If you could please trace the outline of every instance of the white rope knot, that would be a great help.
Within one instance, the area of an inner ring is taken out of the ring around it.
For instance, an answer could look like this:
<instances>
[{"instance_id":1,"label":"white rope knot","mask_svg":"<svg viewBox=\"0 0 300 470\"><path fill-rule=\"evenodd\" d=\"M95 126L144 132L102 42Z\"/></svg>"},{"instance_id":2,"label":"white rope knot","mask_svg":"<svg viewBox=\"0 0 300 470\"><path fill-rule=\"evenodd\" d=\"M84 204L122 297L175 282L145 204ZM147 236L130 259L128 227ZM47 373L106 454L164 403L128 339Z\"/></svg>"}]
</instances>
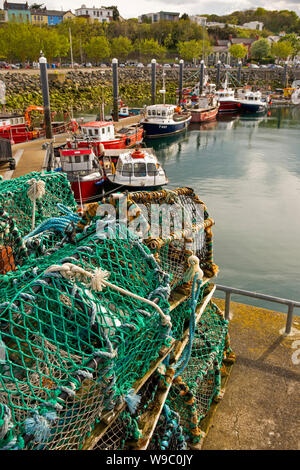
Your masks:
<instances>
[{"instance_id":1,"label":"white rope knot","mask_svg":"<svg viewBox=\"0 0 300 470\"><path fill-rule=\"evenodd\" d=\"M45 194L46 190L45 189L45 182L41 180L37 180L34 178L29 180L28 179L27 183L29 187L27 191L28 198L33 202L37 199L41 199Z\"/></svg>"},{"instance_id":2,"label":"white rope knot","mask_svg":"<svg viewBox=\"0 0 300 470\"><path fill-rule=\"evenodd\" d=\"M174 191L169 189L165 189L166 193L167 193L165 198L165 202L168 204L173 202L177 203L179 202L179 198L178 194Z\"/></svg>"},{"instance_id":3,"label":"white rope knot","mask_svg":"<svg viewBox=\"0 0 300 470\"><path fill-rule=\"evenodd\" d=\"M106 282L110 275L108 271L98 268L93 272L88 271L81 267L71 263L65 263L61 265L54 265L48 268L45 272L45 274L59 271L63 277L73 282L78 281L86 284L94 290L100 292L106 286Z\"/></svg>"},{"instance_id":4,"label":"white rope knot","mask_svg":"<svg viewBox=\"0 0 300 470\"><path fill-rule=\"evenodd\" d=\"M199 264L199 259L197 256L193 255L188 258L187 262L189 266L187 270L185 272L183 277L183 281L185 282L189 282L193 280L195 275L198 274L198 279L202 281L204 274Z\"/></svg>"}]
</instances>

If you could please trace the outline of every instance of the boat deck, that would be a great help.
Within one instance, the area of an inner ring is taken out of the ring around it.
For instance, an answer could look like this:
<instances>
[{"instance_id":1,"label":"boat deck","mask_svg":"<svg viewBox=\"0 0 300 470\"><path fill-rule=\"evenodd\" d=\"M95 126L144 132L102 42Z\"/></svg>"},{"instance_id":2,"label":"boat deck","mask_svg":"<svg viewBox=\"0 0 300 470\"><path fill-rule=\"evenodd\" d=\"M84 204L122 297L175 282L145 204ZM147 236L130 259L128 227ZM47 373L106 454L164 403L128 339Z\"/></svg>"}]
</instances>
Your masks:
<instances>
[{"instance_id":1,"label":"boat deck","mask_svg":"<svg viewBox=\"0 0 300 470\"><path fill-rule=\"evenodd\" d=\"M285 326L286 315L276 312L243 304L232 303L231 310L230 331L232 347L238 358L232 369L223 400L219 404L210 423L210 429L201 449L208 450L281 449L300 449L299 430L300 426L299 405L299 384L300 380L299 365L292 363L293 355L300 360L300 317L294 317L294 334L290 336L285 336L281 334ZM220 308L224 308L224 300L214 299Z\"/></svg>"}]
</instances>

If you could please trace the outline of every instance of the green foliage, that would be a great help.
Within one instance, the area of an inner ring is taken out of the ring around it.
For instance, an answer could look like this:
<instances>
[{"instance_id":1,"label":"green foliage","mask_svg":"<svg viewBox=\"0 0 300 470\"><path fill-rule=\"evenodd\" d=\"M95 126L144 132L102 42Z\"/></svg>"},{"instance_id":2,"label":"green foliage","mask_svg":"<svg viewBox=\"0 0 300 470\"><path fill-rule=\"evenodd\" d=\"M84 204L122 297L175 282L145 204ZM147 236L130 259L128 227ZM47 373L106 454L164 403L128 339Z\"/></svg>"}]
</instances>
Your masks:
<instances>
[{"instance_id":1,"label":"green foliage","mask_svg":"<svg viewBox=\"0 0 300 470\"><path fill-rule=\"evenodd\" d=\"M234 44L230 46L229 51L232 56L237 59L243 59L246 55L248 51L248 49L242 44Z\"/></svg>"},{"instance_id":2,"label":"green foliage","mask_svg":"<svg viewBox=\"0 0 300 470\"><path fill-rule=\"evenodd\" d=\"M111 50L110 45L106 37L104 36L99 36L97 37L92 37L89 42L85 44L84 48L87 55L90 58L94 61L99 63L102 59L109 58L111 54Z\"/></svg>"},{"instance_id":3,"label":"green foliage","mask_svg":"<svg viewBox=\"0 0 300 470\"><path fill-rule=\"evenodd\" d=\"M294 53L294 49L292 45L289 41L283 41L281 42L274 43L273 42L271 51L273 55L277 58L282 59L286 59Z\"/></svg>"},{"instance_id":4,"label":"green foliage","mask_svg":"<svg viewBox=\"0 0 300 470\"><path fill-rule=\"evenodd\" d=\"M140 53L144 57L149 60L151 58L162 58L164 57L166 52L166 48L164 46L160 46L158 42L159 41L157 41L153 39L144 39L146 40L136 42L135 47Z\"/></svg>"},{"instance_id":5,"label":"green foliage","mask_svg":"<svg viewBox=\"0 0 300 470\"><path fill-rule=\"evenodd\" d=\"M186 60L191 61L194 59L198 59L203 56L203 41L201 40L191 40L189 41L179 42L177 48L179 54L182 58ZM211 47L208 41L204 41L204 54L209 54L211 51Z\"/></svg>"},{"instance_id":6,"label":"green foliage","mask_svg":"<svg viewBox=\"0 0 300 470\"><path fill-rule=\"evenodd\" d=\"M254 42L251 47L251 56L255 59L261 59L270 55L270 45L267 39L261 39Z\"/></svg>"},{"instance_id":7,"label":"green foliage","mask_svg":"<svg viewBox=\"0 0 300 470\"><path fill-rule=\"evenodd\" d=\"M287 34L287 35L279 39L280 44L282 42L288 41L291 45L293 49L293 55L296 55L300 50L300 40L299 36L295 33L290 33L292 34Z\"/></svg>"},{"instance_id":8,"label":"green foliage","mask_svg":"<svg viewBox=\"0 0 300 470\"><path fill-rule=\"evenodd\" d=\"M274 33L278 33L285 30L288 34L294 32L299 34L300 26L300 22L299 18L295 12L287 10L277 11L278 10L269 11L262 8L255 9L251 9L242 11L236 11L228 15L219 16L217 15L206 15L208 21L213 21L226 23L243 25L244 23L252 21L259 21L264 23L264 28Z\"/></svg>"},{"instance_id":9,"label":"green foliage","mask_svg":"<svg viewBox=\"0 0 300 470\"><path fill-rule=\"evenodd\" d=\"M133 49L133 46L131 40L126 37L122 36L118 36L120 37L114 38L112 39L111 44L111 54L112 56L122 60L126 59Z\"/></svg>"}]
</instances>

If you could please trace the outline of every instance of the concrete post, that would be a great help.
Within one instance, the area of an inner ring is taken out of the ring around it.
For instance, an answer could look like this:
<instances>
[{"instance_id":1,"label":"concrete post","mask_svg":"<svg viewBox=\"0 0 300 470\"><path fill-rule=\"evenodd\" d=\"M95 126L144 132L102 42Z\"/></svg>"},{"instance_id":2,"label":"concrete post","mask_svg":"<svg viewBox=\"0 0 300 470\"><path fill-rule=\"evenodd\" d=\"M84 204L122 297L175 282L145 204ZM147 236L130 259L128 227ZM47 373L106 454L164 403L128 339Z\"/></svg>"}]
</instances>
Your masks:
<instances>
[{"instance_id":1,"label":"concrete post","mask_svg":"<svg viewBox=\"0 0 300 470\"><path fill-rule=\"evenodd\" d=\"M44 118L46 134L46 139L51 139L53 135L52 133L51 116L50 104L49 89L47 69L47 59L42 55L39 60L40 72L40 78L42 91L44 111Z\"/></svg>"},{"instance_id":2,"label":"concrete post","mask_svg":"<svg viewBox=\"0 0 300 470\"><path fill-rule=\"evenodd\" d=\"M112 60L112 65L113 85L113 120L117 123L119 119L118 102L118 59L114 58Z\"/></svg>"},{"instance_id":3,"label":"concrete post","mask_svg":"<svg viewBox=\"0 0 300 470\"><path fill-rule=\"evenodd\" d=\"M179 63L179 102L180 104L183 98L183 77L184 61L181 59Z\"/></svg>"},{"instance_id":4,"label":"concrete post","mask_svg":"<svg viewBox=\"0 0 300 470\"><path fill-rule=\"evenodd\" d=\"M217 64L217 68L216 81L216 89L219 89L220 81L221 64L221 63L220 59Z\"/></svg>"},{"instance_id":5,"label":"concrete post","mask_svg":"<svg viewBox=\"0 0 300 470\"><path fill-rule=\"evenodd\" d=\"M154 105L156 100L156 59L152 59L151 64L151 91L152 105Z\"/></svg>"}]
</instances>

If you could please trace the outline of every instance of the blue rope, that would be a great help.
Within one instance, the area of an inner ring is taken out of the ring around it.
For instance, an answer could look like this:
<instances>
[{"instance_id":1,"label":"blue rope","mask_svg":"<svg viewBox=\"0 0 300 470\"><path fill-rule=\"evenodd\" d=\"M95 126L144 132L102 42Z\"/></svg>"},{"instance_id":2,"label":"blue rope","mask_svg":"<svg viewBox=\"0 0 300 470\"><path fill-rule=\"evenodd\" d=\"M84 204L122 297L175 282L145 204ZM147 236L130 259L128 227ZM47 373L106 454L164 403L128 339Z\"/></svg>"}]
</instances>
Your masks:
<instances>
[{"instance_id":1,"label":"blue rope","mask_svg":"<svg viewBox=\"0 0 300 470\"><path fill-rule=\"evenodd\" d=\"M199 297L202 283L201 279L198 279L199 274L196 273L193 280L192 292L190 305L191 309L191 313L189 325L189 340L187 345L180 358L175 366L176 371L175 378L182 374L187 365L190 360L195 333L195 317L197 304Z\"/></svg>"}]
</instances>

